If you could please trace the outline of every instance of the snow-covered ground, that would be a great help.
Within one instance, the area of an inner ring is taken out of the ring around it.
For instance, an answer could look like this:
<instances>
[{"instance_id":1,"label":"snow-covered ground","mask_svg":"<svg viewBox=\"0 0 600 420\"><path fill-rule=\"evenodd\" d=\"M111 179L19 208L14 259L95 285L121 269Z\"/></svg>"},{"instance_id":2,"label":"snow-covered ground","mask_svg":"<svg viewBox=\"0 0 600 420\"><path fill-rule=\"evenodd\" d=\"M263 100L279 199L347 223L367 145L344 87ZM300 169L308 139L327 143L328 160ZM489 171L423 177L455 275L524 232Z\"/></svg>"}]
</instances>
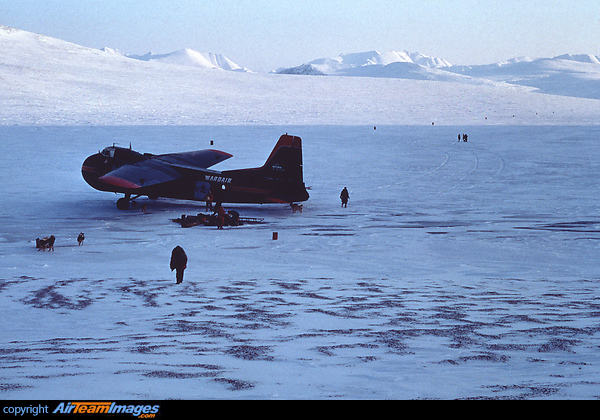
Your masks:
<instances>
[{"instance_id":1,"label":"snow-covered ground","mask_svg":"<svg viewBox=\"0 0 600 420\"><path fill-rule=\"evenodd\" d=\"M243 127L3 127L1 161L3 207L0 261L3 330L1 383L4 397L11 398L597 398L600 363L598 302L600 224L597 175L600 168L597 127L345 127L341 126ZM233 152L237 166L254 166L264 159L283 130L304 137L305 180L313 189L301 215L284 206L236 206L243 216L264 218L266 223L222 230L203 227L183 229L169 219L202 211L202 206L188 202L148 201L149 213L117 211L114 195L91 190L80 177L79 166L85 156L116 140L150 152L165 148L165 140L186 151L211 138L219 148ZM168 265L171 249L180 244L191 258L183 285L177 285ZM36 252L34 239L52 234L57 237L55 252ZM348 209L340 207L338 193L348 185L351 197ZM454 136L467 130L470 141L458 143ZM76 244L79 231L87 234L83 247Z\"/></svg>"},{"instance_id":2,"label":"snow-covered ground","mask_svg":"<svg viewBox=\"0 0 600 420\"><path fill-rule=\"evenodd\" d=\"M599 240L600 107L599 100L541 94L532 89L493 81L479 83L351 77L309 77L207 70L136 60L20 32L18 42L0 27L0 162L2 209L0 220L0 290L2 325L0 399L409 399L508 398L592 399L600 396ZM148 213L116 210L117 195L95 191L82 180L80 169L84 158L113 143L156 154L214 147L235 155L214 169L261 166L281 133L302 136L305 180L311 195L300 214L283 205L224 205L244 216L264 218L264 223L220 230L208 227L181 228L170 219L204 210L198 202L137 200L148 205ZM183 283L177 286L169 265L170 251L180 244L190 260ZM57 238L54 252L37 252L34 239L53 234ZM351 193L348 208L340 208L339 192L346 185ZM80 231L87 237L82 247L75 241ZM461 133L469 134L468 143L456 141Z\"/></svg>"}]
</instances>

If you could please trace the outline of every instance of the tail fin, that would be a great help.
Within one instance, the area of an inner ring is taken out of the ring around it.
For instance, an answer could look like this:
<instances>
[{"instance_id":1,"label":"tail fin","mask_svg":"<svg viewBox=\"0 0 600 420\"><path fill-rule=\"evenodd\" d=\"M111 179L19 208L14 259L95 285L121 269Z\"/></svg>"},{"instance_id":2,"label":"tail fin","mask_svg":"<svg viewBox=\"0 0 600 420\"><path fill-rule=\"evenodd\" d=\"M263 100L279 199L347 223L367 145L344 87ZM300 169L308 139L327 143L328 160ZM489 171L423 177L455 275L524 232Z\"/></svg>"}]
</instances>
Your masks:
<instances>
[{"instance_id":1,"label":"tail fin","mask_svg":"<svg viewBox=\"0 0 600 420\"><path fill-rule=\"evenodd\" d=\"M296 136L291 136L286 134L281 136L279 140L261 169L267 177L274 179L295 183L303 183L302 151L301 144L301 138Z\"/></svg>"},{"instance_id":2,"label":"tail fin","mask_svg":"<svg viewBox=\"0 0 600 420\"><path fill-rule=\"evenodd\" d=\"M233 178L234 182L219 192L220 198L214 197L223 202L274 203L289 203L305 201L310 198L303 181L302 153L300 137L286 135L281 136L265 163L262 167L229 171L224 171L221 175Z\"/></svg>"}]
</instances>

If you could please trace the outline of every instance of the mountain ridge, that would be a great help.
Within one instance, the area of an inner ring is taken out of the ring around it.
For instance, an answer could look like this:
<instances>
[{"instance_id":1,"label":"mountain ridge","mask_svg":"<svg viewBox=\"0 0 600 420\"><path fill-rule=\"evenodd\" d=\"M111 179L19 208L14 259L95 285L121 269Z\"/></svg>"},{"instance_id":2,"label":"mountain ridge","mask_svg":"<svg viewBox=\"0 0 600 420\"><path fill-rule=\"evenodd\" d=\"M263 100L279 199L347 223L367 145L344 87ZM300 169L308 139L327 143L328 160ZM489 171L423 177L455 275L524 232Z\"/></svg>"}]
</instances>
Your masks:
<instances>
[{"instance_id":1,"label":"mountain ridge","mask_svg":"<svg viewBox=\"0 0 600 420\"><path fill-rule=\"evenodd\" d=\"M362 53L342 54L336 57L317 59L295 67L277 69L274 73L292 75L310 75L395 78L440 81L457 81L469 83L497 82L532 87L543 93L594 99L600 99L600 57L589 54L565 54L551 58L541 58L519 57L496 63L481 65L453 65L445 60L426 56L420 53L398 52L379 53L376 50Z\"/></svg>"},{"instance_id":2,"label":"mountain ridge","mask_svg":"<svg viewBox=\"0 0 600 420\"><path fill-rule=\"evenodd\" d=\"M493 64L460 66L454 65L443 59L416 53L392 51L388 52L369 51L360 53L348 53L330 58L321 58L295 67L281 68L274 72L264 74L338 76L401 79L479 84L508 84L528 87L542 93L591 99L600 99L600 56L588 54L565 54L550 58L519 57ZM36 59L45 62L52 69L52 63L64 62L65 68L74 66L71 62L75 54L85 57L90 66L95 66L99 58L107 68L114 67L114 71L118 71L120 60L134 60L155 65L175 65L185 72L186 68L217 69L228 71L252 73L249 69L243 68L223 55L211 53L201 53L188 48L165 54L148 53L143 55L126 54L118 50L109 48L97 49L82 46L55 38L0 25L0 37L3 55L0 64L21 67L24 62L35 63Z\"/></svg>"}]
</instances>

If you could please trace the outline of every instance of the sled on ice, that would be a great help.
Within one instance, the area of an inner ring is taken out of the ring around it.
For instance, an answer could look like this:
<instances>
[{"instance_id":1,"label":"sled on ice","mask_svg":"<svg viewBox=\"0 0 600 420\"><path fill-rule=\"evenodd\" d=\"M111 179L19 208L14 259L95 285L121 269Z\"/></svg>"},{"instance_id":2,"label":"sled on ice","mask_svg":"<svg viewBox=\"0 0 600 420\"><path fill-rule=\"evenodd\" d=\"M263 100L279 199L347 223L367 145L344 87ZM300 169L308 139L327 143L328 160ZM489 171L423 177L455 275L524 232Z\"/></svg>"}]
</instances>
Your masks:
<instances>
[{"instance_id":1,"label":"sled on ice","mask_svg":"<svg viewBox=\"0 0 600 420\"><path fill-rule=\"evenodd\" d=\"M200 213L195 216L182 215L182 218L172 219L172 221L180 224L184 228L196 226L218 226L218 216L215 214L204 214ZM224 226L239 226L247 224L258 224L263 223L263 218L256 218L240 217L236 211L230 211L225 215L224 222Z\"/></svg>"}]
</instances>

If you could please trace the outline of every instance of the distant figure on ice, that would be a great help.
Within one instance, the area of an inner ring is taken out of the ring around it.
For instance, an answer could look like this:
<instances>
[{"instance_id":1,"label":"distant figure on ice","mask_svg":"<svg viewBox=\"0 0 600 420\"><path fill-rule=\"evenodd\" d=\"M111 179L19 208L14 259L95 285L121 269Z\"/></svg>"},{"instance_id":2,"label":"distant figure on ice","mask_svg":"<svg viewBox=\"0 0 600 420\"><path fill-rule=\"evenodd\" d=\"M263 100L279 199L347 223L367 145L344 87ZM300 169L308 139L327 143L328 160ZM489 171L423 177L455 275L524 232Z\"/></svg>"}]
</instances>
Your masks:
<instances>
[{"instance_id":1,"label":"distant figure on ice","mask_svg":"<svg viewBox=\"0 0 600 420\"><path fill-rule=\"evenodd\" d=\"M458 142L462 141L461 140L461 134L458 134Z\"/></svg>"},{"instance_id":2,"label":"distant figure on ice","mask_svg":"<svg viewBox=\"0 0 600 420\"><path fill-rule=\"evenodd\" d=\"M466 142L467 142L467 138L468 138L467 134L463 134L463 141Z\"/></svg>"},{"instance_id":3,"label":"distant figure on ice","mask_svg":"<svg viewBox=\"0 0 600 420\"><path fill-rule=\"evenodd\" d=\"M209 211L213 211L213 209L212 202L214 197L213 196L211 192L212 191L209 191L205 198L206 202L206 210Z\"/></svg>"},{"instance_id":4,"label":"distant figure on ice","mask_svg":"<svg viewBox=\"0 0 600 420\"><path fill-rule=\"evenodd\" d=\"M182 283L183 279L184 271L187 266L187 256L184 250L180 246L176 246L172 251L171 259L170 264L171 271L176 270L176 276L177 284Z\"/></svg>"},{"instance_id":5,"label":"distant figure on ice","mask_svg":"<svg viewBox=\"0 0 600 420\"><path fill-rule=\"evenodd\" d=\"M82 245L85 238L84 233L82 232L78 235L77 239L78 245Z\"/></svg>"},{"instance_id":6,"label":"distant figure on ice","mask_svg":"<svg viewBox=\"0 0 600 420\"><path fill-rule=\"evenodd\" d=\"M347 207L347 205L349 198L349 193L346 187L345 186L341 192L340 197L342 203L342 207Z\"/></svg>"}]
</instances>

